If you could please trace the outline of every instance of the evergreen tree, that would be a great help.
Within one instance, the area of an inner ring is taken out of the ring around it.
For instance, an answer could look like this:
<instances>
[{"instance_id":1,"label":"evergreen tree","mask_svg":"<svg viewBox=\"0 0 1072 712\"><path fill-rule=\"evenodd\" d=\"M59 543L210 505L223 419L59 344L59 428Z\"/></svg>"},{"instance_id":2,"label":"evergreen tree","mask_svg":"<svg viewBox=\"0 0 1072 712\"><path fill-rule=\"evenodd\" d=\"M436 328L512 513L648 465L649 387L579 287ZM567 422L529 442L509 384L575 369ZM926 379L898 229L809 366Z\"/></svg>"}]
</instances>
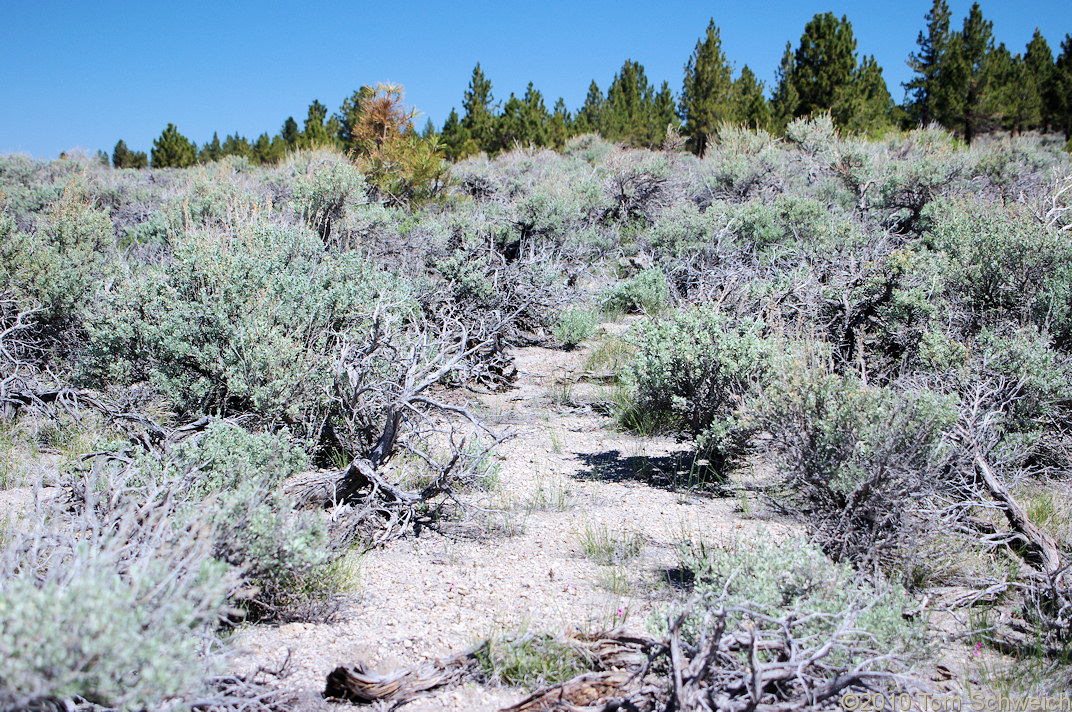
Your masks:
<instances>
[{"instance_id":1,"label":"evergreen tree","mask_svg":"<svg viewBox=\"0 0 1072 712\"><path fill-rule=\"evenodd\" d=\"M555 104L547 128L547 144L557 150L561 151L564 147L571 133L572 124L570 114L566 107L564 99L560 97Z\"/></svg>"},{"instance_id":2,"label":"evergreen tree","mask_svg":"<svg viewBox=\"0 0 1072 712\"><path fill-rule=\"evenodd\" d=\"M594 79L590 84L584 104L578 112L574 121L574 131L576 135L599 132L601 131L600 120L604 109L605 99L602 91L598 86Z\"/></svg>"},{"instance_id":3,"label":"evergreen tree","mask_svg":"<svg viewBox=\"0 0 1072 712\"><path fill-rule=\"evenodd\" d=\"M1039 89L1028 75L1023 58L1019 55L1013 56L1003 43L991 50L986 59L985 74L985 88L982 113L987 122L981 129L1003 128L1015 134L1034 128L1040 123L1042 107Z\"/></svg>"},{"instance_id":4,"label":"evergreen tree","mask_svg":"<svg viewBox=\"0 0 1072 712\"><path fill-rule=\"evenodd\" d=\"M1056 101L1054 81L1055 71L1053 54L1047 42L1036 26L1032 39L1028 44L1023 60L1024 80L1033 92L1037 93L1039 108L1039 116L1037 124L1027 128L1041 128L1046 131L1054 124L1054 109Z\"/></svg>"},{"instance_id":5,"label":"evergreen tree","mask_svg":"<svg viewBox=\"0 0 1072 712\"><path fill-rule=\"evenodd\" d=\"M123 140L119 140L115 147L111 158L113 167L118 168L126 168L139 169L148 167L148 158L145 152L129 150L127 146Z\"/></svg>"},{"instance_id":6,"label":"evergreen tree","mask_svg":"<svg viewBox=\"0 0 1072 712\"><path fill-rule=\"evenodd\" d=\"M218 133L214 132L212 140L203 146L199 153L198 160L203 163L216 161L223 155L221 145L218 137Z\"/></svg>"},{"instance_id":7,"label":"evergreen tree","mask_svg":"<svg viewBox=\"0 0 1072 712\"><path fill-rule=\"evenodd\" d=\"M795 116L805 116L816 112L829 111L840 126L846 126L851 118L851 106L854 76L856 69L856 45L851 24L844 15L839 21L832 13L827 12L813 17L806 25L794 58L794 67L791 78L798 100Z\"/></svg>"},{"instance_id":8,"label":"evergreen tree","mask_svg":"<svg viewBox=\"0 0 1072 712\"><path fill-rule=\"evenodd\" d=\"M496 137L496 122L494 114L494 98L492 92L492 84L485 76L478 62L475 67L468 87L463 98L463 109L465 113L461 123L480 150L493 151L495 147Z\"/></svg>"},{"instance_id":9,"label":"evergreen tree","mask_svg":"<svg viewBox=\"0 0 1072 712\"><path fill-rule=\"evenodd\" d=\"M422 139L428 140L437 137L437 133L434 124L430 118L428 118L422 131L421 134Z\"/></svg>"},{"instance_id":10,"label":"evergreen tree","mask_svg":"<svg viewBox=\"0 0 1072 712\"><path fill-rule=\"evenodd\" d=\"M664 80L654 98L653 115L653 145L661 145L668 133L680 129L680 122L675 107L675 100L668 81Z\"/></svg>"},{"instance_id":11,"label":"evergreen tree","mask_svg":"<svg viewBox=\"0 0 1072 712\"><path fill-rule=\"evenodd\" d=\"M113 149L112 158L112 166L117 169L128 167L130 152L124 140L119 140Z\"/></svg>"},{"instance_id":12,"label":"evergreen tree","mask_svg":"<svg viewBox=\"0 0 1072 712\"><path fill-rule=\"evenodd\" d=\"M299 128L297 123L293 117L288 117L284 123L280 134L283 142L289 150L296 149L301 136Z\"/></svg>"},{"instance_id":13,"label":"evergreen tree","mask_svg":"<svg viewBox=\"0 0 1072 712\"><path fill-rule=\"evenodd\" d=\"M791 120L796 117L798 108L800 102L793 79L796 67L795 59L791 43L787 42L776 76L775 87L771 101L771 118L772 128L779 133L783 132Z\"/></svg>"},{"instance_id":14,"label":"evergreen tree","mask_svg":"<svg viewBox=\"0 0 1072 712\"><path fill-rule=\"evenodd\" d=\"M236 156L250 158L252 153L252 148L249 142L246 138L241 136L236 132L235 134L226 136L221 147L221 156Z\"/></svg>"},{"instance_id":15,"label":"evergreen tree","mask_svg":"<svg viewBox=\"0 0 1072 712\"><path fill-rule=\"evenodd\" d=\"M269 165L277 163L284 157L287 149L284 139L278 134L273 137L269 137L268 133L262 133L251 147L251 158L252 162L263 165Z\"/></svg>"},{"instance_id":16,"label":"evergreen tree","mask_svg":"<svg viewBox=\"0 0 1072 712\"><path fill-rule=\"evenodd\" d=\"M309 107L300 140L301 147L314 148L332 145L341 128L338 118L334 117L329 118L327 107L315 99Z\"/></svg>"},{"instance_id":17,"label":"evergreen tree","mask_svg":"<svg viewBox=\"0 0 1072 712\"><path fill-rule=\"evenodd\" d=\"M197 149L194 143L178 132L177 127L173 124L169 123L161 135L154 142L151 154L153 168L186 167L193 165L197 159Z\"/></svg>"},{"instance_id":18,"label":"evergreen tree","mask_svg":"<svg viewBox=\"0 0 1072 712\"><path fill-rule=\"evenodd\" d=\"M683 88L680 100L680 116L684 122L684 133L688 138L691 149L699 156L703 156L711 136L716 133L721 123L733 119L733 107L731 103L732 70L721 47L720 31L711 19L707 28L705 37L697 42L693 52L685 66Z\"/></svg>"},{"instance_id":19,"label":"evergreen tree","mask_svg":"<svg viewBox=\"0 0 1072 712\"><path fill-rule=\"evenodd\" d=\"M1061 53L1056 60L1052 85L1054 100L1052 111L1053 128L1064 133L1066 141L1072 140L1072 34L1066 34L1061 44Z\"/></svg>"},{"instance_id":20,"label":"evergreen tree","mask_svg":"<svg viewBox=\"0 0 1072 712\"><path fill-rule=\"evenodd\" d=\"M463 126L456 110L453 107L440 133L445 155L448 159L456 161L478 150L467 129Z\"/></svg>"},{"instance_id":21,"label":"evergreen tree","mask_svg":"<svg viewBox=\"0 0 1072 712\"><path fill-rule=\"evenodd\" d=\"M993 48L992 23L983 18L979 4L975 2L972 6L960 32L954 34L949 47L949 86L953 99L949 102L952 115L943 124L960 128L969 146L981 127L984 131L989 122L987 97L988 79L993 79L996 73L992 65L991 72L987 72L987 58Z\"/></svg>"},{"instance_id":22,"label":"evergreen tree","mask_svg":"<svg viewBox=\"0 0 1072 712\"><path fill-rule=\"evenodd\" d=\"M364 84L349 97L345 99L340 107L336 120L339 126L338 137L346 151L355 148L355 140L353 136L354 127L360 124L361 120L362 102L375 93L375 89Z\"/></svg>"},{"instance_id":23,"label":"evergreen tree","mask_svg":"<svg viewBox=\"0 0 1072 712\"><path fill-rule=\"evenodd\" d=\"M502 113L496 119L496 136L494 142L484 147L489 153L512 149L515 144L524 141L522 121L523 103L512 92L503 106Z\"/></svg>"},{"instance_id":24,"label":"evergreen tree","mask_svg":"<svg viewBox=\"0 0 1072 712\"><path fill-rule=\"evenodd\" d=\"M674 117L672 96L667 84L660 93L661 105L657 106L655 93L646 76L643 66L627 59L621 69L615 76L608 90L599 121L599 132L609 140L623 142L633 146L653 147L661 144L668 125L673 122Z\"/></svg>"},{"instance_id":25,"label":"evergreen tree","mask_svg":"<svg viewBox=\"0 0 1072 712\"><path fill-rule=\"evenodd\" d=\"M521 141L540 147L547 145L548 141L547 134L550 117L547 111L541 92L535 89L530 81L521 102Z\"/></svg>"},{"instance_id":26,"label":"evergreen tree","mask_svg":"<svg viewBox=\"0 0 1072 712\"><path fill-rule=\"evenodd\" d=\"M733 83L731 93L731 101L732 105L731 120L735 123L743 125L753 129L767 129L770 122L770 108L764 94L764 86L748 66L744 65L739 76Z\"/></svg>"},{"instance_id":27,"label":"evergreen tree","mask_svg":"<svg viewBox=\"0 0 1072 712\"><path fill-rule=\"evenodd\" d=\"M920 124L926 125L935 120L943 113L940 103L948 100L943 95L943 80L942 73L950 40L950 11L946 0L934 0L931 10L925 17L926 25L926 35L922 30L917 37L918 53L909 54L908 65L918 75L903 85L906 90L907 98L906 104L910 117Z\"/></svg>"},{"instance_id":28,"label":"evergreen tree","mask_svg":"<svg viewBox=\"0 0 1072 712\"><path fill-rule=\"evenodd\" d=\"M845 128L852 132L875 134L893 125L894 103L882 74L882 70L872 56L866 56L855 72L851 90L847 94L848 98L845 107Z\"/></svg>"}]
</instances>

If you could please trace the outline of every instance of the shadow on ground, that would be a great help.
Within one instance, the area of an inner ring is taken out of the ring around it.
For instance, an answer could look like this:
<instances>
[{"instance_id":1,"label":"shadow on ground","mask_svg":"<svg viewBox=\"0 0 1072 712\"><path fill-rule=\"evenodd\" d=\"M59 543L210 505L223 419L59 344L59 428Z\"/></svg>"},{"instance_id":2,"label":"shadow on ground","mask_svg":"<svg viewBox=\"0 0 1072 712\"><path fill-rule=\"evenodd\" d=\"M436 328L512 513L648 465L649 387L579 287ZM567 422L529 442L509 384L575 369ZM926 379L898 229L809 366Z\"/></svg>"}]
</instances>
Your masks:
<instances>
[{"instance_id":1,"label":"shadow on ground","mask_svg":"<svg viewBox=\"0 0 1072 712\"><path fill-rule=\"evenodd\" d=\"M623 456L618 449L594 453L575 453L576 457L584 464L585 468L572 475L576 479L605 482L636 482L672 491L685 491L708 494L712 496L726 496L723 478L712 468L704 462L696 459L693 453L681 452L660 456Z\"/></svg>"}]
</instances>

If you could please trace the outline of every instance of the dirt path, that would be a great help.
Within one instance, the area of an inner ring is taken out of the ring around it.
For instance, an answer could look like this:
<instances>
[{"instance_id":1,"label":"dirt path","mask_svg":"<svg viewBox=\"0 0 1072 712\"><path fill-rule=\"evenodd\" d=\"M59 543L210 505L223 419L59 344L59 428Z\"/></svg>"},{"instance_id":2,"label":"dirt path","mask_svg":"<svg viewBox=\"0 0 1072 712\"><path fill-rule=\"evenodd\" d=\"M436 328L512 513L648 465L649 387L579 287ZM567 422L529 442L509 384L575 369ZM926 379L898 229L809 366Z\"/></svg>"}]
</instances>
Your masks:
<instances>
[{"instance_id":1,"label":"dirt path","mask_svg":"<svg viewBox=\"0 0 1072 712\"><path fill-rule=\"evenodd\" d=\"M667 582L677 561L677 544L691 535L716 541L737 531L780 526L735 515L738 500L690 496L665 486L685 446L663 437L640 437L614 431L608 418L583 405L595 399L597 387L586 383L563 387L581 372L585 354L527 347L514 353L519 375L516 389L479 398L488 415L521 431L497 452L501 462L497 507L511 510L506 515L488 515L483 537L447 537L432 531L398 540L362 558L356 598L333 624L295 623L274 627L257 626L241 633L236 641L243 650L238 666L277 664L290 651L293 672L286 685L297 691L299 709L331 708L320 697L327 673L337 665L363 660L380 672L461 651L490 634L528 630L546 632L605 629L620 625L643 631L650 616L674 594ZM519 700L522 691L470 685L412 703L405 710L495 710ZM617 548L616 563L601 563L593 550Z\"/></svg>"}]
</instances>

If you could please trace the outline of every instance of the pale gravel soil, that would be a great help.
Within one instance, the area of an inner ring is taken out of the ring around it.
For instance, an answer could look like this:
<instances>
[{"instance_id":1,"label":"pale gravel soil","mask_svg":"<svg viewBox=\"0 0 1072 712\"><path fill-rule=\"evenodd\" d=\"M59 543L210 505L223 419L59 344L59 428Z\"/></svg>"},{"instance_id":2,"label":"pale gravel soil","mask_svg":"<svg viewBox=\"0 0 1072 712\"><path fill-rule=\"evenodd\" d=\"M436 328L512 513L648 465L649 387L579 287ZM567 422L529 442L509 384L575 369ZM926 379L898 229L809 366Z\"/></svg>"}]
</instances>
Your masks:
<instances>
[{"instance_id":1,"label":"pale gravel soil","mask_svg":"<svg viewBox=\"0 0 1072 712\"><path fill-rule=\"evenodd\" d=\"M381 672L462 651L490 634L527 630L559 633L571 630L594 631L622 625L639 632L675 594L664 573L677 565L677 544L690 535L713 541L765 530L785 533L786 524L735 515L738 500L693 496L649 484L646 475L633 471L646 462L649 470L670 467L671 455L688 446L663 437L640 437L615 431L611 420L586 407L561 408L550 402L551 383L580 373L584 350L569 353L533 347L514 351L519 376L517 387L502 394L481 395L475 405L490 417L521 432L498 449L501 467L496 503L512 503L513 511L503 516L487 515L484 536L451 536L429 531L395 541L362 557L354 601L347 603L337 622L252 626L238 634L236 642L243 652L235 662L236 670L277 663L290 652L293 672L284 683L297 694L296 708L317 709L332 706L319 698L328 672L336 666L362 660ZM607 582L612 570L585 556L581 540L586 528L607 528L613 538L642 541L641 553L619 570L629 584L627 593L612 593ZM521 699L523 691L470 685L410 703L405 710L495 710ZM573 387L574 402L594 399L596 387L580 382ZM543 492L543 509L528 507Z\"/></svg>"}]
</instances>

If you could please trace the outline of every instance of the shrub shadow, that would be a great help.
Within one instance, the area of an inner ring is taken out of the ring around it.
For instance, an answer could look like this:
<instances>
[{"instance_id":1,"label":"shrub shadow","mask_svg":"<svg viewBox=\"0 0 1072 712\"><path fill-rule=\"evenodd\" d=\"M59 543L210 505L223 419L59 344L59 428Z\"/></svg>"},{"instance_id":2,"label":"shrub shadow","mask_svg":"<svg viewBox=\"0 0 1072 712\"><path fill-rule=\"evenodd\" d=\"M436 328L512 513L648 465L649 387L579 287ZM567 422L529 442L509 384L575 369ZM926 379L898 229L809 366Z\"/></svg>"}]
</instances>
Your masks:
<instances>
[{"instance_id":1,"label":"shrub shadow","mask_svg":"<svg viewBox=\"0 0 1072 712\"><path fill-rule=\"evenodd\" d=\"M704 461L697 458L694 453L682 452L659 456L623 456L619 450L609 450L596 453L574 453L585 467L572 475L575 479L605 482L635 482L675 492L686 491L720 497L729 495L725 488L725 478Z\"/></svg>"}]
</instances>

